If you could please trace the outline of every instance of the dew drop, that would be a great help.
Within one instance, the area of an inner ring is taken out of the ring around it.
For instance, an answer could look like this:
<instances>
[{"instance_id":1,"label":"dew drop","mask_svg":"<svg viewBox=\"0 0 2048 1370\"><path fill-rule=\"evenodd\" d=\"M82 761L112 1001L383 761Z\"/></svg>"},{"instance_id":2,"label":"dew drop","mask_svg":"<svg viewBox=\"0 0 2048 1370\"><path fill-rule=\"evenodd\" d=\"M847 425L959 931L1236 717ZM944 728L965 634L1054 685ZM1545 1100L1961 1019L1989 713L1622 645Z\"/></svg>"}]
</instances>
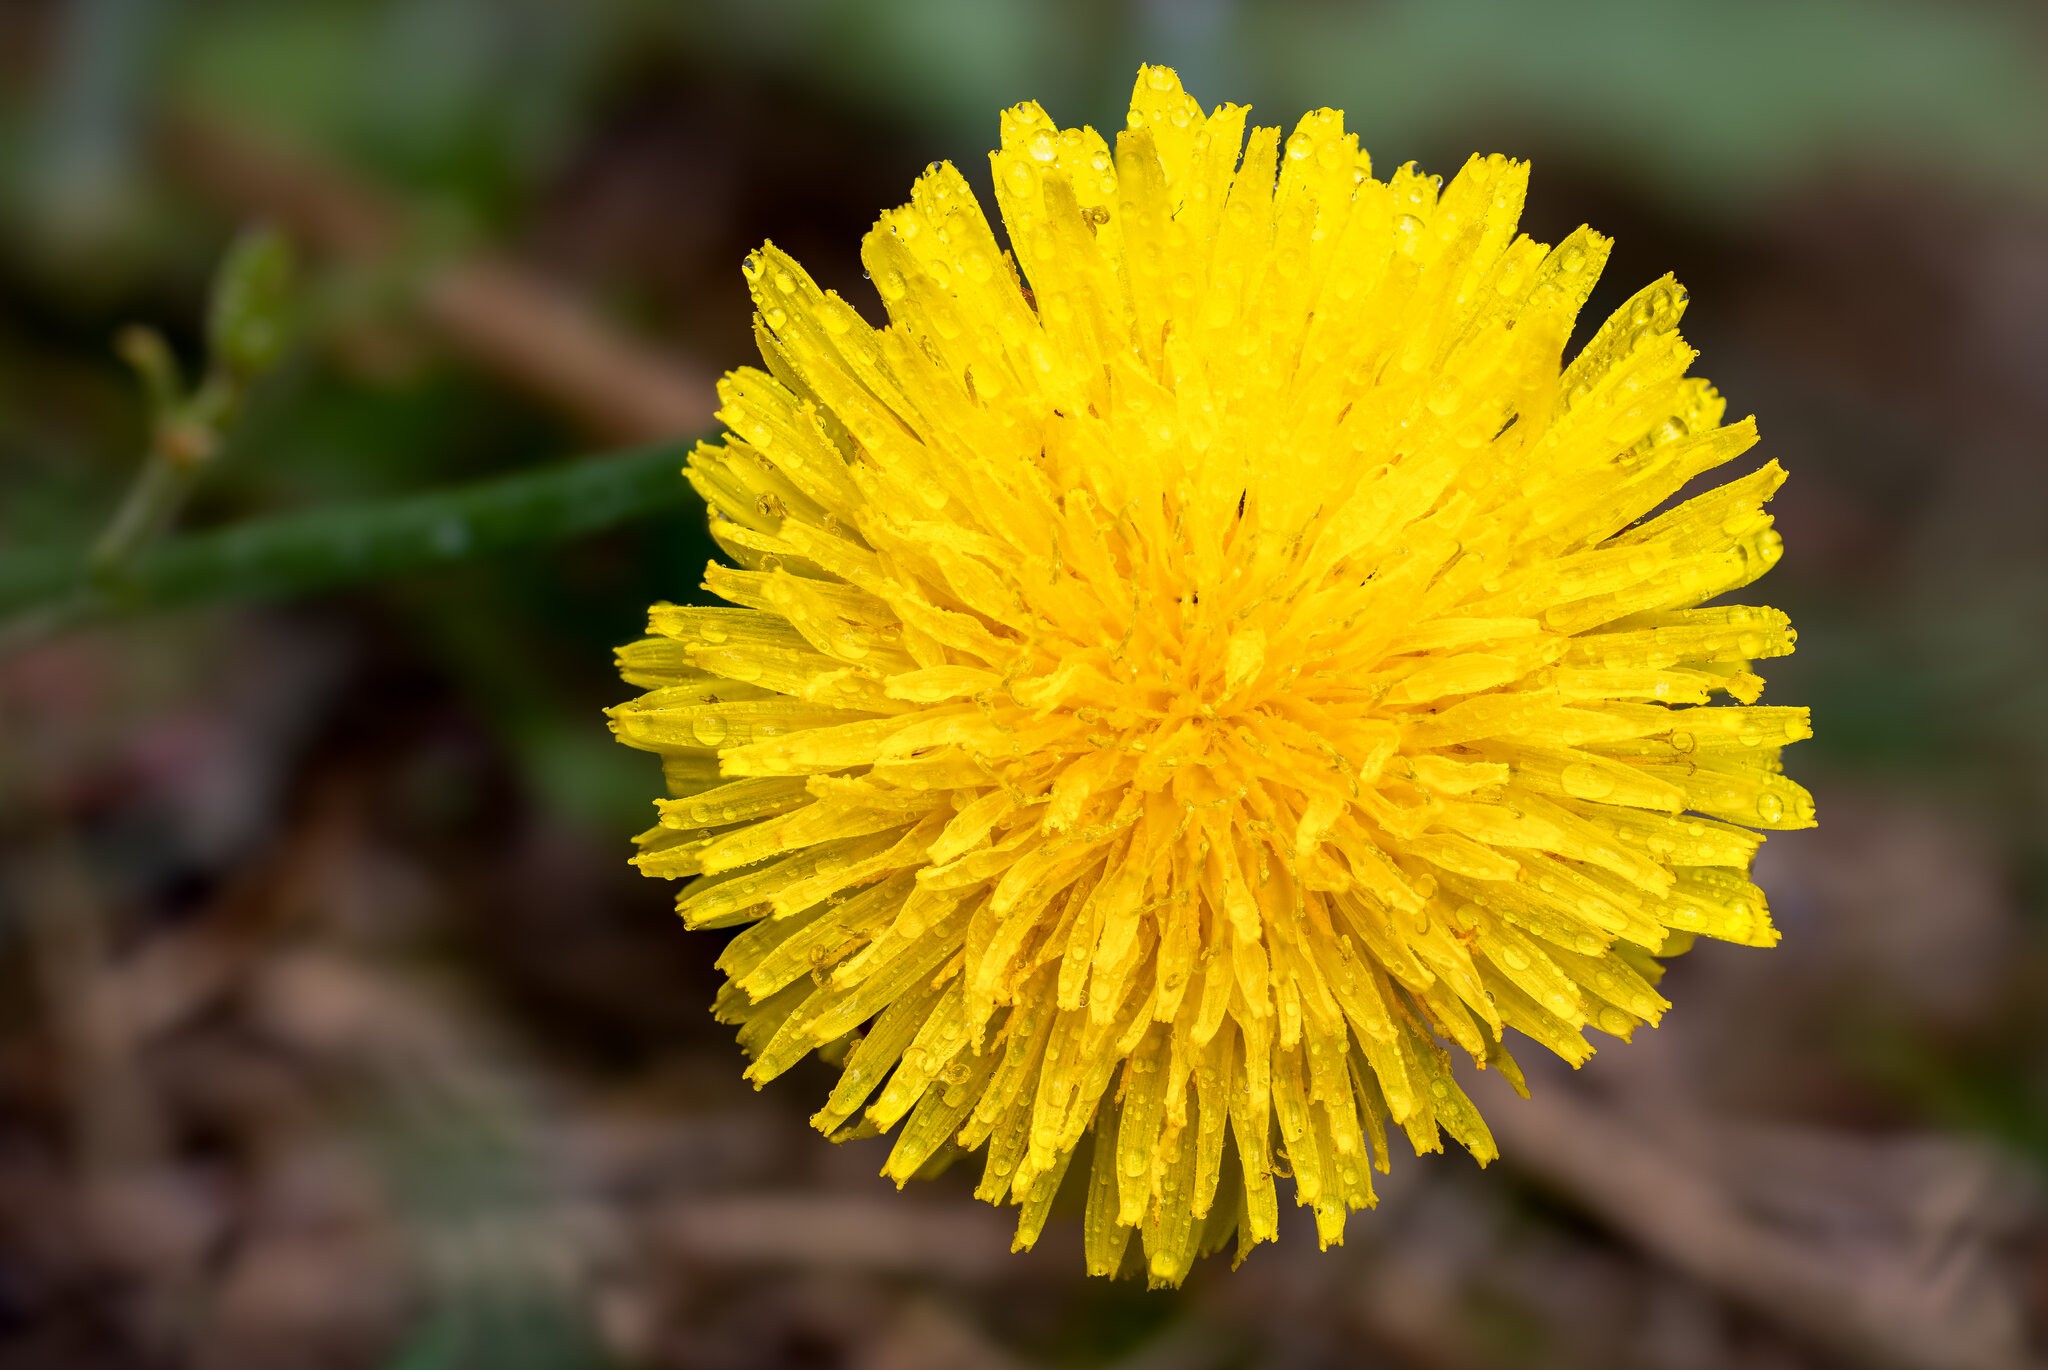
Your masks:
<instances>
[{"instance_id":1,"label":"dew drop","mask_svg":"<svg viewBox=\"0 0 2048 1370\"><path fill-rule=\"evenodd\" d=\"M1783 817L1784 807L1782 799L1774 793L1766 792L1756 800L1756 809L1763 822L1771 823L1779 821Z\"/></svg>"},{"instance_id":2,"label":"dew drop","mask_svg":"<svg viewBox=\"0 0 2048 1370\"><path fill-rule=\"evenodd\" d=\"M1559 781L1566 792L1576 798L1595 801L1607 798L1614 792L1615 782L1609 774L1601 769L1585 763L1572 763L1563 768Z\"/></svg>"},{"instance_id":3,"label":"dew drop","mask_svg":"<svg viewBox=\"0 0 2048 1370\"><path fill-rule=\"evenodd\" d=\"M1681 419L1674 417L1665 420L1654 429L1651 435L1652 446L1664 446L1680 440L1689 435L1689 426Z\"/></svg>"},{"instance_id":4,"label":"dew drop","mask_svg":"<svg viewBox=\"0 0 2048 1370\"><path fill-rule=\"evenodd\" d=\"M709 747L714 747L723 743L727 738L729 729L725 719L715 714L699 714L692 722L691 729L693 737L699 744Z\"/></svg>"}]
</instances>

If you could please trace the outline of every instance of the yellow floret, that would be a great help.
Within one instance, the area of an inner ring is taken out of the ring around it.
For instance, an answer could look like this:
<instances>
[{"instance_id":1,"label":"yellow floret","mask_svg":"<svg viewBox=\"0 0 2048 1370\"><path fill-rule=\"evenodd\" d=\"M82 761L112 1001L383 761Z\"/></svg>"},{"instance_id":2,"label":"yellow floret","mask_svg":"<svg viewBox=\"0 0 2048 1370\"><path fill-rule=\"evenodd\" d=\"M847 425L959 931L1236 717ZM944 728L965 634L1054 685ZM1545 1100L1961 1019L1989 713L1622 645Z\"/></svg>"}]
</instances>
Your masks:
<instances>
[{"instance_id":1,"label":"yellow floret","mask_svg":"<svg viewBox=\"0 0 2048 1370\"><path fill-rule=\"evenodd\" d=\"M1405 166L1379 181L1336 111L1314 112L1285 137L1229 105L1205 113L1165 68L1143 68L1115 146L1027 104L1006 112L992 166L1007 250L957 169L936 165L866 238L863 254L890 321L879 331L772 245L746 259L765 371L738 369L720 387L727 437L694 453L688 472L734 565L709 568L705 587L738 608L654 607L648 639L620 651L622 673L650 693L612 712L621 740L663 755L670 792L636 859L649 875L687 879L678 906L690 927L747 926L727 946L718 1013L738 1026L757 1084L826 1047L844 1073L815 1122L829 1136L899 1128L885 1172L900 1183L980 1152L982 1198L1020 1204L1019 1246L1033 1243L1064 1180L1079 1197L1087 1269L1178 1283L1200 1252L1274 1237L1281 1174L1331 1243L1386 1169L1389 1124L1426 1152L1447 1132L1484 1163L1494 1143L1450 1067L1453 1048L1521 1083L1503 1037L1512 1028L1576 1064L1592 1054L1586 1028L1624 1038L1665 1011L1657 962L1700 934L1763 947L1778 939L1747 869L1761 830L1810 826L1812 799L1780 770L1781 747L1810 734L1805 709L1759 706L1754 662L1791 651L1794 633L1777 610L1703 603L1754 581L1782 551L1764 504L1784 476L1775 463L1666 509L1681 488L1754 444L1752 422L1729 423L1677 330L1687 297L1668 277L1639 292L1568 362L1562 349L1609 248L1587 228L1551 248L1516 233L1527 167L1476 157L1448 184Z\"/></svg>"}]
</instances>

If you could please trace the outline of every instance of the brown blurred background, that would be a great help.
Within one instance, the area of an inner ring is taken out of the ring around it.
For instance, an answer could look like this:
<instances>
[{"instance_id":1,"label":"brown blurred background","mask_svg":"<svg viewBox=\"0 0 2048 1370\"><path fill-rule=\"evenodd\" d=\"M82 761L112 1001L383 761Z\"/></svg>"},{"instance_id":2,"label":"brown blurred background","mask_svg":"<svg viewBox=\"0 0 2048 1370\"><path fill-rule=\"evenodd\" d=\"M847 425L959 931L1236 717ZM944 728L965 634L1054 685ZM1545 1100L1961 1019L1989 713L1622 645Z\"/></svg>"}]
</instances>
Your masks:
<instances>
[{"instance_id":1,"label":"brown blurred background","mask_svg":"<svg viewBox=\"0 0 2048 1370\"><path fill-rule=\"evenodd\" d=\"M0 0L0 1213L0 1367L1116 1367L1387 1366L1431 1370L2036 1366L2048 1295L2048 155L2048 11L1981 0L1482 1L1478 0L698 0ZM1305 1220L1235 1273L1212 1261L1174 1294L1082 1279L1075 1216L1022 1257L961 1172L896 1196L872 1142L832 1148L804 1126L828 1073L810 1065L755 1096L709 1007L720 935L688 936L624 860L658 782L651 762L611 744L597 710L624 695L608 660L652 598L690 596L707 552L699 511L674 498L575 539L528 532L303 596L230 583L207 604L66 631L36 613L49 567L75 565L162 431L112 342L124 324L154 326L189 374L205 367L208 281L238 226L273 222L298 253L281 357L252 381L179 522L184 533L352 509L710 427L710 377L752 354L739 258L770 235L868 309L857 240L930 159L953 158L982 184L1000 107L1036 97L1064 122L1115 129L1138 61L1173 63L1202 99L1248 101L1265 123L1339 105L1384 169L1410 158L1449 173L1474 149L1534 158L1529 230L1550 239L1586 220L1620 240L1593 318L1668 268L1689 285L1700 362L1793 474L1777 506L1789 553L1764 588L1803 634L1766 698L1812 704L1818 736L1789 761L1820 798L1821 829L1773 839L1758 863L1786 939L1773 953L1705 945L1673 966L1668 1023L1579 1071L1536 1070L1534 1102L1490 1100L1505 1159L1397 1158L1381 1204L1322 1255Z\"/></svg>"}]
</instances>

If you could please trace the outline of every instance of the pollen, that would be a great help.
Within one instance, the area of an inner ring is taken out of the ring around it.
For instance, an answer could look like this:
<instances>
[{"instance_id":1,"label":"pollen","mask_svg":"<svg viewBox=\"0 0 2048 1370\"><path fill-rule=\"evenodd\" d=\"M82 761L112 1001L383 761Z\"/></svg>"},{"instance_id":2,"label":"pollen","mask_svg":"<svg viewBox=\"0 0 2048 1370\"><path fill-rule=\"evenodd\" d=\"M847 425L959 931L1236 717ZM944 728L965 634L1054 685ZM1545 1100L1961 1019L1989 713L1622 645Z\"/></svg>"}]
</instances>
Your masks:
<instances>
[{"instance_id":1,"label":"pollen","mask_svg":"<svg viewBox=\"0 0 2048 1370\"><path fill-rule=\"evenodd\" d=\"M668 792L634 859L646 875L682 881L677 907L690 928L730 928L716 1013L735 1026L757 1085L816 1053L841 1072L813 1123L831 1138L894 1133L884 1173L900 1184L971 1158L984 1200L1018 1204L1017 1246L1034 1244L1060 1196L1080 1216L1087 1269L1178 1284L1201 1253L1275 1238L1283 1180L1328 1246L1373 1195L1395 1133L1420 1154L1453 1139L1484 1164L1496 1148L1452 1060L1523 1083L1509 1046L1532 1042L1575 1064L1664 1014L1660 963L1703 936L1759 947L1779 939L1748 868L1764 831L1812 825L1813 800L1781 770L1781 748L1810 734L1806 709L1761 706L1756 662L1793 649L1785 614L1725 601L1781 556L1766 503L1784 477L1774 461L1680 501L1680 492L1750 451L1755 424L1730 423L1677 330L1688 296L1668 277L1636 293L1569 359L1565 346L1610 245L1585 227L1551 247L1517 233L1527 166L1475 157L1448 184L1406 165L1379 180L1337 111L1312 112L1285 136L1229 104L1205 112L1167 68L1143 68L1115 144L1025 104L1004 113L992 168L1002 239L955 167L935 164L865 238L862 255L888 318L880 329L770 244L745 260L763 365L723 379L722 440L698 447L687 468L728 559L705 572L720 607L654 606L647 638L619 651L624 678L647 693L611 712L620 740L661 756Z\"/></svg>"}]
</instances>

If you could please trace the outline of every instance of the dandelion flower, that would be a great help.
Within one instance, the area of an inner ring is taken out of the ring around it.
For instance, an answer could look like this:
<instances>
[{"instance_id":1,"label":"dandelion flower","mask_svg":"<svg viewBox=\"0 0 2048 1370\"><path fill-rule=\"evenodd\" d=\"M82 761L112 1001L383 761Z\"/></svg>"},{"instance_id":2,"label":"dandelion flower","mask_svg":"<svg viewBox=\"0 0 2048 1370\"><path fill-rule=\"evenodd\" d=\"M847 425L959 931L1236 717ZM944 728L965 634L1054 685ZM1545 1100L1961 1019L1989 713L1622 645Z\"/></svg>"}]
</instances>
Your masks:
<instances>
[{"instance_id":1,"label":"dandelion flower","mask_svg":"<svg viewBox=\"0 0 2048 1370\"><path fill-rule=\"evenodd\" d=\"M734 565L710 565L703 586L734 607L653 606L649 638L620 650L625 679L648 692L611 715L623 742L661 754L670 794L635 858L645 874L685 880L677 906L690 928L732 928L717 1005L765 1083L815 1051L842 1071L814 1124L833 1138L896 1132L884 1172L900 1183L977 1155L981 1198L1021 1205L1016 1245L1032 1245L1063 1182L1079 1197L1087 1269L1178 1283L1199 1253L1273 1239L1283 1176L1328 1245L1373 1194L1394 1130L1422 1153L1452 1137L1483 1163L1495 1144L1451 1068L1454 1050L1522 1088L1509 1028L1574 1063L1663 1013L1659 962L1703 935L1758 947L1778 940L1748 867L1762 830L1811 825L1812 799L1781 772L1780 748L1810 734L1806 709L1761 706L1753 662L1792 650L1784 613L1705 602L1756 580L1782 552L1764 505L1784 476L1775 462L1673 505L1680 488L1752 447L1676 332L1687 294L1666 277L1632 297L1567 361L1563 348L1610 245L1583 227L1552 248L1516 233L1527 166L1476 157L1447 185L1406 165L1379 181L1337 111L1312 112L1286 137L1227 104L1206 113L1166 68L1143 68L1115 145L1024 104L1004 113L991 168L1008 250L954 166L934 164L862 245L889 322L879 330L770 244L745 260L765 367L723 379L723 441L698 447L687 470Z\"/></svg>"}]
</instances>

